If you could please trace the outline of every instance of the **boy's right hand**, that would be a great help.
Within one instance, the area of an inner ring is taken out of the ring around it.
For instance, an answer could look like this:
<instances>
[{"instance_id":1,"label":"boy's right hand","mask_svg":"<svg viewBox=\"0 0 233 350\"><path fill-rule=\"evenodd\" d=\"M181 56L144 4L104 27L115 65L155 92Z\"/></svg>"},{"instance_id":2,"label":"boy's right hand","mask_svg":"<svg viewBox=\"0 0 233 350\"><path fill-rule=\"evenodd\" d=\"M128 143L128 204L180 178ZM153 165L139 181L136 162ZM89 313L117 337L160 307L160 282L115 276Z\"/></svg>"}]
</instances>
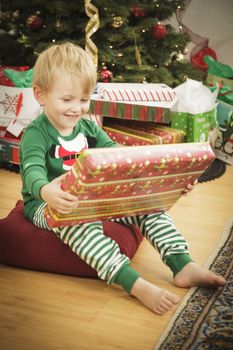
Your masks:
<instances>
[{"instance_id":1,"label":"boy's right hand","mask_svg":"<svg viewBox=\"0 0 233 350\"><path fill-rule=\"evenodd\" d=\"M43 186L40 193L42 200L46 202L48 206L56 210L57 211L61 214L67 214L73 211L78 205L78 198L75 196L69 193L62 190L61 185L63 179L65 178L66 174L63 174L63 175L55 179L48 184Z\"/></svg>"}]
</instances>

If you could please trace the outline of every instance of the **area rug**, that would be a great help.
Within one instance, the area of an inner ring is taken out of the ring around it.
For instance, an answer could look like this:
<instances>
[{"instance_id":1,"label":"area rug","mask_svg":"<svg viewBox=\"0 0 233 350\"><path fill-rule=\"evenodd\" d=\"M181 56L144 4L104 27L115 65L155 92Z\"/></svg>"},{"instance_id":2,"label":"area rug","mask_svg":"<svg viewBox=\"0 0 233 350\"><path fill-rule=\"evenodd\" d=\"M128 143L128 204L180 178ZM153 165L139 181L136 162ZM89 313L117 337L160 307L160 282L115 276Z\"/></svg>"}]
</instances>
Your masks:
<instances>
[{"instance_id":1,"label":"area rug","mask_svg":"<svg viewBox=\"0 0 233 350\"><path fill-rule=\"evenodd\" d=\"M227 283L224 288L216 290L205 288L191 288L169 323L164 333L154 348L154 350L233 350L233 216L225 227L223 234L217 247L212 255L206 264L212 271L226 277Z\"/></svg>"}]
</instances>

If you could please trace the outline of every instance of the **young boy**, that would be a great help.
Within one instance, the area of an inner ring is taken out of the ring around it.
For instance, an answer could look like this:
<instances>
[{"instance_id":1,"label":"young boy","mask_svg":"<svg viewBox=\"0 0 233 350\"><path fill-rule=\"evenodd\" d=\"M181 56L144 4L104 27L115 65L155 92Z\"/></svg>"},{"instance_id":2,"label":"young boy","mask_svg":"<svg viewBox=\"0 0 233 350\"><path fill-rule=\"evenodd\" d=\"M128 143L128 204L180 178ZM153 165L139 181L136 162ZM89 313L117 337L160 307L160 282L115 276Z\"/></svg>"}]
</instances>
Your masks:
<instances>
[{"instance_id":1,"label":"young boy","mask_svg":"<svg viewBox=\"0 0 233 350\"><path fill-rule=\"evenodd\" d=\"M117 146L103 131L92 122L81 118L88 112L91 95L96 83L96 69L91 59L83 49L71 43L65 43L58 45L53 45L40 54L34 68L33 89L35 97L43 109L43 113L31 123L26 129L20 144L20 156L22 184L22 192L26 217L37 226L52 231L80 257L97 271L99 277L111 284L115 283L120 285L130 294L134 296L147 307L157 314L163 314L180 301L176 295L160 288L143 279L130 265L129 258L121 254L117 243L103 234L102 223L98 221L74 226L53 228L49 227L44 214L44 208L46 204L63 214L71 212L78 204L78 198L62 190L60 185L65 173L73 164L78 153L89 147L113 147ZM226 283L224 279L199 266L191 260L187 249L187 243L175 227L169 215L165 212L122 218L115 220L121 223L140 227L142 233L159 252L162 259L172 271L174 275L174 284L179 287L187 287L202 285L221 287Z\"/></svg>"}]
</instances>

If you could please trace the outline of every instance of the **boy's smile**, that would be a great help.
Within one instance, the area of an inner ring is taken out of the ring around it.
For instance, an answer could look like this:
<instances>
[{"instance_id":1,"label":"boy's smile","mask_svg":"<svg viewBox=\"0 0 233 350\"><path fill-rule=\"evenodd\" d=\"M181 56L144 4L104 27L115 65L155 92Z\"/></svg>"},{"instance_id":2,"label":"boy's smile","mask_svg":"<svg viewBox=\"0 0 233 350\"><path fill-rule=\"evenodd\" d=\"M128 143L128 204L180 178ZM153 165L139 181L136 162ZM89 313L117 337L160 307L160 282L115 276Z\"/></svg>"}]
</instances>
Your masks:
<instances>
[{"instance_id":1,"label":"boy's smile","mask_svg":"<svg viewBox=\"0 0 233 350\"><path fill-rule=\"evenodd\" d=\"M55 80L53 86L51 90L47 92L42 91L39 87L35 87L34 90L35 93L39 94L40 102L47 117L55 129L56 128L60 134L66 136L70 134L77 123L82 117L82 116L88 112L90 104L90 96L83 96L82 87L82 82L78 76L76 82L73 77L68 73L63 72L58 75ZM39 88L39 91L35 90Z\"/></svg>"}]
</instances>

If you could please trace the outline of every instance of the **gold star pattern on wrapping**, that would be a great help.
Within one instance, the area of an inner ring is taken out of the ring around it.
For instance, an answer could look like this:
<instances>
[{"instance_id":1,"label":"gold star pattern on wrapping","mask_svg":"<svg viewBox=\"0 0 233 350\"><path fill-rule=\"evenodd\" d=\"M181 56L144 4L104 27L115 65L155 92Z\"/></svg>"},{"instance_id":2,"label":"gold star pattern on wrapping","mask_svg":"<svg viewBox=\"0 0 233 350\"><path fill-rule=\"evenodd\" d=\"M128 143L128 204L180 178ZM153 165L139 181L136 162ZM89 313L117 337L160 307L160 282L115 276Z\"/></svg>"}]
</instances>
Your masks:
<instances>
[{"instance_id":1,"label":"gold star pattern on wrapping","mask_svg":"<svg viewBox=\"0 0 233 350\"><path fill-rule=\"evenodd\" d=\"M18 103L19 95L12 95L12 96L7 93L5 93L5 96L3 100L1 102L0 100L0 104L2 104L4 109L4 114L9 113L17 114L16 113Z\"/></svg>"}]
</instances>

